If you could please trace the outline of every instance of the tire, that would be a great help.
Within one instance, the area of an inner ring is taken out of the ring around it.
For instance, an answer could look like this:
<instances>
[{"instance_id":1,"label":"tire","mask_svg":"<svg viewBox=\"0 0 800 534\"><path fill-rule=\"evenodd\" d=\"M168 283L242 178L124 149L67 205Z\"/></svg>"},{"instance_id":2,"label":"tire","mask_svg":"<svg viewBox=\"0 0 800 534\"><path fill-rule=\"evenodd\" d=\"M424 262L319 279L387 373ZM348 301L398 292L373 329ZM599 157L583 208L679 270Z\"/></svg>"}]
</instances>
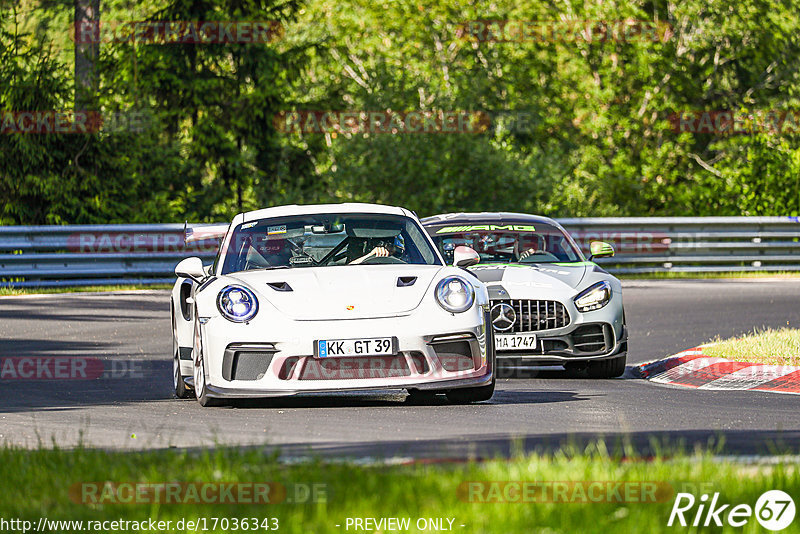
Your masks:
<instances>
[{"instance_id":1,"label":"tire","mask_svg":"<svg viewBox=\"0 0 800 534\"><path fill-rule=\"evenodd\" d=\"M210 407L221 406L222 402L218 399L209 397L207 394L207 390L204 385L202 391L199 395L196 392L196 396L199 404L203 407Z\"/></svg>"},{"instance_id":2,"label":"tire","mask_svg":"<svg viewBox=\"0 0 800 534\"><path fill-rule=\"evenodd\" d=\"M564 364L566 378L582 378L587 369L588 364L584 362L570 362Z\"/></svg>"},{"instance_id":3,"label":"tire","mask_svg":"<svg viewBox=\"0 0 800 534\"><path fill-rule=\"evenodd\" d=\"M195 395L198 402L202 407L207 407L220 406L222 403L220 399L213 398L208 396L208 391L205 380L204 365L203 359L201 354L199 365L195 369L195 384L198 384L199 379L200 386L195 388Z\"/></svg>"},{"instance_id":4,"label":"tire","mask_svg":"<svg viewBox=\"0 0 800 534\"><path fill-rule=\"evenodd\" d=\"M624 354L611 359L588 362L587 370L589 378L613 378L621 376L625 372L626 362L626 354Z\"/></svg>"},{"instance_id":5,"label":"tire","mask_svg":"<svg viewBox=\"0 0 800 534\"><path fill-rule=\"evenodd\" d=\"M184 399L191 398L194 394L193 389L186 385L180 369L180 361L178 355L175 355L173 359L174 361L173 377L174 393L175 397L179 399Z\"/></svg>"},{"instance_id":6,"label":"tire","mask_svg":"<svg viewBox=\"0 0 800 534\"><path fill-rule=\"evenodd\" d=\"M626 365L627 353L623 352L622 354L610 359L597 361L588 362L587 371L589 378L615 378L621 376L625 371ZM626 327L625 311L623 307L622 314L622 323L623 331Z\"/></svg>"},{"instance_id":7,"label":"tire","mask_svg":"<svg viewBox=\"0 0 800 534\"><path fill-rule=\"evenodd\" d=\"M489 385L477 387L453 389L446 392L447 399L452 403L457 404L466 404L485 401L491 399L494 393L496 380L493 375L492 381Z\"/></svg>"},{"instance_id":8,"label":"tire","mask_svg":"<svg viewBox=\"0 0 800 534\"><path fill-rule=\"evenodd\" d=\"M409 389L407 398L405 400L406 404L417 405L429 405L434 404L437 398L437 394L443 393L439 391L435 391L414 389Z\"/></svg>"},{"instance_id":9,"label":"tire","mask_svg":"<svg viewBox=\"0 0 800 534\"><path fill-rule=\"evenodd\" d=\"M494 393L496 383L497 371L497 365L496 350L494 344L494 329L490 321L487 329L488 349L492 372L492 380L489 385L469 388L462 388L450 390L446 392L446 396L451 403L458 404L466 404L487 401L491 399Z\"/></svg>"},{"instance_id":10,"label":"tire","mask_svg":"<svg viewBox=\"0 0 800 534\"><path fill-rule=\"evenodd\" d=\"M181 399L186 399L193 396L193 390L186 385L181 372L179 353L179 347L175 328L176 326L173 307L171 302L171 308L173 335L173 393L176 398Z\"/></svg>"},{"instance_id":11,"label":"tire","mask_svg":"<svg viewBox=\"0 0 800 534\"><path fill-rule=\"evenodd\" d=\"M195 329L193 354L196 355L196 359L193 359L194 373L195 396L199 404L203 407L219 406L222 402L218 399L209 397L205 377L205 366L202 343L199 330L199 323L195 320Z\"/></svg>"}]
</instances>

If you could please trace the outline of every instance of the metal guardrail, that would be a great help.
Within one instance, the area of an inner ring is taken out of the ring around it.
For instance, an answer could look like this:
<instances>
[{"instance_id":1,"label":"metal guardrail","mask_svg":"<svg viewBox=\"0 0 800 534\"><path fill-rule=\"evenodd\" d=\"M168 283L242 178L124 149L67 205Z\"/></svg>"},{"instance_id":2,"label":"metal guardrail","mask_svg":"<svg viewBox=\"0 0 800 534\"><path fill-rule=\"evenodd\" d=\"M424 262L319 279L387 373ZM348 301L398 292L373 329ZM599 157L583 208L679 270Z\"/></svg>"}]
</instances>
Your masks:
<instances>
[{"instance_id":1,"label":"metal guardrail","mask_svg":"<svg viewBox=\"0 0 800 534\"><path fill-rule=\"evenodd\" d=\"M617 253L614 257L596 260L611 272L620 274L673 272L684 273L761 271L800 271L800 217L663 217L645 218L633 217L629 218L587 218L558 220L570 232L587 252L591 240L607 241L613 244Z\"/></svg>"},{"instance_id":2,"label":"metal guardrail","mask_svg":"<svg viewBox=\"0 0 800 534\"><path fill-rule=\"evenodd\" d=\"M203 241L184 246L184 224L122 224L115 225L20 226L0 226L0 286L29 287L41 287L140 284L145 285L171 283L175 280L174 267L182 258L197 255L209 264L215 256L218 245L216 241Z\"/></svg>"},{"instance_id":3,"label":"metal guardrail","mask_svg":"<svg viewBox=\"0 0 800 534\"><path fill-rule=\"evenodd\" d=\"M619 274L666 272L690 273L752 271L800 271L800 222L797 217L671 217L667 218L577 218L560 220L587 253L591 240L612 242L617 252L616 257L596 260L610 271ZM218 245L214 240L183 245L183 224L150 224L139 225L0 226L0 286L35 287L171 283L174 279L174 266L184 257L199 256L206 263L212 262Z\"/></svg>"}]
</instances>

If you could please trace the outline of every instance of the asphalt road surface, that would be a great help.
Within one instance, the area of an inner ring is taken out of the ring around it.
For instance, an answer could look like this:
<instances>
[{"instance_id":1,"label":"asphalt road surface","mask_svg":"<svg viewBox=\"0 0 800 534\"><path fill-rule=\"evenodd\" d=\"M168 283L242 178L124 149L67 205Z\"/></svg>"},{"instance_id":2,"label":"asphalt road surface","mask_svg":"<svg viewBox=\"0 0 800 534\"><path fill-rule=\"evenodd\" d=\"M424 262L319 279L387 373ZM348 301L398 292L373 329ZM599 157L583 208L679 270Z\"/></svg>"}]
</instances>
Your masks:
<instances>
[{"instance_id":1,"label":"asphalt road surface","mask_svg":"<svg viewBox=\"0 0 800 534\"><path fill-rule=\"evenodd\" d=\"M571 379L558 372L531 373L526 377L499 380L494 398L488 403L465 406L449 405L415 406L404 403L405 394L346 394L252 402L232 408L201 408L196 401L171 399L171 343L167 291L134 293L80 294L0 298L0 357L81 356L103 360L102 377L94 380L0 380L0 441L20 446L50 445L125 448L205 447L217 445L278 446L284 456L411 457L486 457L518 450L549 450L567 443L581 444L601 436L615 448L627 442L646 455L658 444L677 446L714 445L720 453L753 454L796 453L800 450L800 396L748 391L708 391L662 386L635 379L592 380ZM628 365L665 356L721 336L727 337L762 327L800 326L800 280L626 282L624 292L630 335ZM42 370L58 375L59 369Z\"/></svg>"}]
</instances>

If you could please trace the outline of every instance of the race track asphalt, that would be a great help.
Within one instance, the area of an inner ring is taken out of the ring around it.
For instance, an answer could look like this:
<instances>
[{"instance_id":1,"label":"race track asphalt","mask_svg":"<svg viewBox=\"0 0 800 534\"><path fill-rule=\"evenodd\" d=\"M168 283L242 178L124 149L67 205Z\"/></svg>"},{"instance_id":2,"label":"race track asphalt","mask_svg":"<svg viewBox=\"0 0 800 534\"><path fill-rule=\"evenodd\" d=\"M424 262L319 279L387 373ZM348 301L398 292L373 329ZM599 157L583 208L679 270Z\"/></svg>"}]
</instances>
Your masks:
<instances>
[{"instance_id":1,"label":"race track asphalt","mask_svg":"<svg viewBox=\"0 0 800 534\"><path fill-rule=\"evenodd\" d=\"M28 447L54 444L130 449L227 445L279 447L284 456L411 457L463 458L492 456L518 450L550 450L568 443L581 444L601 436L614 448L628 442L645 455L660 444L670 446L712 445L722 454L754 454L797 453L800 448L800 396L748 391L707 391L661 386L635 379L592 380L567 378L563 373L548 371L498 381L497 392L489 403L465 406L448 405L444 400L434 406L415 406L404 403L405 394L347 394L250 402L231 408L202 408L193 400L172 400L168 292L74 294L0 298L0 358L32 356L81 356L103 359L107 376L94 380L0 380L0 442ZM741 334L760 327L800 326L800 280L749 280L735 281L628 281L623 288L630 335L628 365L669 355L719 336Z\"/></svg>"}]
</instances>

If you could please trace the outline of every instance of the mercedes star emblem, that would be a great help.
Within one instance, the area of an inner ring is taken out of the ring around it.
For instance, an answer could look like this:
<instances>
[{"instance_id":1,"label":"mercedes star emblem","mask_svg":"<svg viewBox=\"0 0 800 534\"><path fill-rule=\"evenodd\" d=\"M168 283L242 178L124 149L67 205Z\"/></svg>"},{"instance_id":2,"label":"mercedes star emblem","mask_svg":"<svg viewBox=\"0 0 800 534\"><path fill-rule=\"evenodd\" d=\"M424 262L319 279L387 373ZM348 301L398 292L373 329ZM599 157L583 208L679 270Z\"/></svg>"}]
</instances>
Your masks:
<instances>
[{"instance_id":1,"label":"mercedes star emblem","mask_svg":"<svg viewBox=\"0 0 800 534\"><path fill-rule=\"evenodd\" d=\"M499 303L491 308L491 319L495 329L498 331L504 332L510 330L516 322L516 313L511 305L504 303Z\"/></svg>"}]
</instances>

